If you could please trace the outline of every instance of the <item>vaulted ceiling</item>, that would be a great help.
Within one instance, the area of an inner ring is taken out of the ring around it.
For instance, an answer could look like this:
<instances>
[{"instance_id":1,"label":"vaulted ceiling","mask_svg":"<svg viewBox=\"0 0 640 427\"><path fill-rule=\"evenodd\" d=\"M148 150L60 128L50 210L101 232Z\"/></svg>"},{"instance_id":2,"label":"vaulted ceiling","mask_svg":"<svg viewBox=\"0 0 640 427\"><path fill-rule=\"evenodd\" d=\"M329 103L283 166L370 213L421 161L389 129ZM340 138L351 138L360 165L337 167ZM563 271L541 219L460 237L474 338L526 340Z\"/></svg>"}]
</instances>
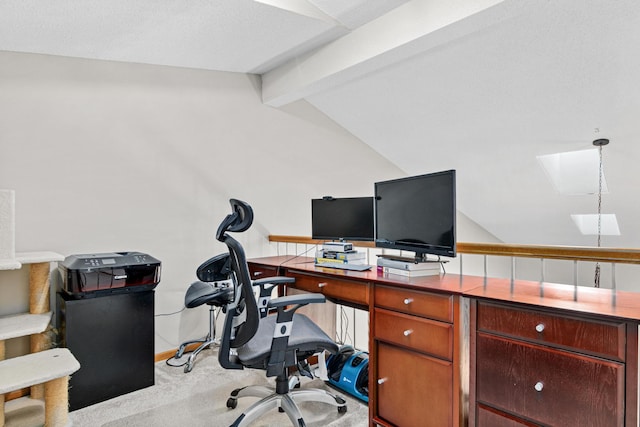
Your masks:
<instances>
[{"instance_id":1,"label":"vaulted ceiling","mask_svg":"<svg viewBox=\"0 0 640 427\"><path fill-rule=\"evenodd\" d=\"M612 142L602 150L608 191L603 197L603 213L616 213L622 235L603 237L603 246L640 247L640 199L637 187L640 180L640 47L640 3L635 0L337 0L80 0L1 0L0 5L0 50L260 74L263 82L263 103L277 108L303 98L411 175L453 168L457 169L459 210L507 243L595 245L595 236L582 236L571 220L571 213L596 213L596 195L567 196L556 193L536 157L557 152L593 149L592 140L607 137Z\"/></svg>"}]
</instances>

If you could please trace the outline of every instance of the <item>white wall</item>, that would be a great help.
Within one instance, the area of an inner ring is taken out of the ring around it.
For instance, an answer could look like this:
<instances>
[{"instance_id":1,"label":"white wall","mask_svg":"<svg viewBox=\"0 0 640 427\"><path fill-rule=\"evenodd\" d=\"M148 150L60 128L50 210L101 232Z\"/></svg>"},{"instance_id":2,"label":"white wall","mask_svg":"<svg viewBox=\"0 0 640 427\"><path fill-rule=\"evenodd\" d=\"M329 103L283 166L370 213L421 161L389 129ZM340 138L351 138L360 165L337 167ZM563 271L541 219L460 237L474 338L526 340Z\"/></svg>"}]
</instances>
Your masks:
<instances>
[{"instance_id":1,"label":"white wall","mask_svg":"<svg viewBox=\"0 0 640 427\"><path fill-rule=\"evenodd\" d=\"M373 182L405 175L390 163L303 101L281 110L262 105L258 77L241 74L76 59L39 55L0 52L0 188L16 189L16 251L50 250L65 254L135 250L151 254L162 261L162 280L156 291L156 314L176 312L182 308L185 289L195 279L194 270L200 262L225 249L213 238L216 227L229 210L228 199L235 196L251 203L257 216L253 227L241 239L249 257L268 255L272 250L265 237L269 234L310 234L310 199L324 195L345 196L373 195ZM207 312L205 307L180 314L156 318L156 352L174 348L188 337L206 333ZM0 276L0 311L15 290L4 274ZM14 304L1 315L17 309ZM24 291L17 298L24 301Z\"/></svg>"},{"instance_id":2,"label":"white wall","mask_svg":"<svg viewBox=\"0 0 640 427\"><path fill-rule=\"evenodd\" d=\"M250 201L257 217L252 228L240 238L249 257L273 254L276 248L265 239L270 234L310 235L310 198L330 195L337 197L373 195L373 182L407 175L304 101L277 110L261 103L259 78L243 74L0 52L0 188L16 189L16 251L52 250L64 254L137 250L151 254L162 261L162 279L156 293L156 353L177 347L181 341L207 333L207 307L161 316L182 310L185 290L195 278L194 270L200 262L225 249L213 238L216 227L229 210L228 200L231 196ZM0 315L27 309L26 289L11 285L25 273L0 274ZM458 215L458 241L493 241L497 240L463 214ZM478 261L464 262L463 271L469 274L482 274Z\"/></svg>"}]
</instances>

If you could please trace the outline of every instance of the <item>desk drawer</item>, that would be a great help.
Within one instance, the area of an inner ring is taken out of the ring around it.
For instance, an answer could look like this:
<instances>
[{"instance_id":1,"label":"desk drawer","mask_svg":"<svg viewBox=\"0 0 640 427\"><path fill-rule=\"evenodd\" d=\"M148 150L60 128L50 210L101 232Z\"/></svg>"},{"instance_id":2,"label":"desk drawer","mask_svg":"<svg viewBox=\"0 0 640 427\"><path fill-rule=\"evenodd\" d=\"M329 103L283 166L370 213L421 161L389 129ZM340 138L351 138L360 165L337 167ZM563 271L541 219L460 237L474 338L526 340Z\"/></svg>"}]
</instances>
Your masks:
<instances>
[{"instance_id":1,"label":"desk drawer","mask_svg":"<svg viewBox=\"0 0 640 427\"><path fill-rule=\"evenodd\" d=\"M316 293L320 292L328 298L346 302L351 302L357 304L366 306L369 302L369 287L368 283L351 281L325 277L316 276L311 274L307 274L290 271L287 275L296 279L294 287L298 289Z\"/></svg>"},{"instance_id":2,"label":"desk drawer","mask_svg":"<svg viewBox=\"0 0 640 427\"><path fill-rule=\"evenodd\" d=\"M252 280L255 280L268 277L273 277L278 276L278 269L276 266L257 264L250 263L248 264Z\"/></svg>"},{"instance_id":3,"label":"desk drawer","mask_svg":"<svg viewBox=\"0 0 640 427\"><path fill-rule=\"evenodd\" d=\"M561 346L579 351L608 357L623 361L625 356L625 325L620 323L581 319L537 311L509 307L483 302L478 302L478 330L485 331L542 343Z\"/></svg>"},{"instance_id":4,"label":"desk drawer","mask_svg":"<svg viewBox=\"0 0 640 427\"><path fill-rule=\"evenodd\" d=\"M374 329L375 339L390 342L447 360L452 360L453 342L453 328L451 324L407 315L382 309L375 309L374 322Z\"/></svg>"},{"instance_id":5,"label":"desk drawer","mask_svg":"<svg viewBox=\"0 0 640 427\"><path fill-rule=\"evenodd\" d=\"M377 392L377 411L375 415L391 425L402 427L453 427L453 368L452 363L425 356L418 353L383 343L377 342L377 369L378 377L372 382Z\"/></svg>"},{"instance_id":6,"label":"desk drawer","mask_svg":"<svg viewBox=\"0 0 640 427\"><path fill-rule=\"evenodd\" d=\"M375 303L376 307L382 307L408 314L412 314L453 323L453 295L440 294L380 286L376 286L374 291L375 293Z\"/></svg>"},{"instance_id":7,"label":"desk drawer","mask_svg":"<svg viewBox=\"0 0 640 427\"><path fill-rule=\"evenodd\" d=\"M530 422L519 419L513 416L496 410L492 408L481 405L478 406L476 427L538 427L538 424L534 424Z\"/></svg>"},{"instance_id":8,"label":"desk drawer","mask_svg":"<svg viewBox=\"0 0 640 427\"><path fill-rule=\"evenodd\" d=\"M555 349L478 333L477 338L477 375L476 382L478 402L548 425L560 426L620 427L624 424L624 379L625 369L623 364Z\"/></svg>"}]
</instances>

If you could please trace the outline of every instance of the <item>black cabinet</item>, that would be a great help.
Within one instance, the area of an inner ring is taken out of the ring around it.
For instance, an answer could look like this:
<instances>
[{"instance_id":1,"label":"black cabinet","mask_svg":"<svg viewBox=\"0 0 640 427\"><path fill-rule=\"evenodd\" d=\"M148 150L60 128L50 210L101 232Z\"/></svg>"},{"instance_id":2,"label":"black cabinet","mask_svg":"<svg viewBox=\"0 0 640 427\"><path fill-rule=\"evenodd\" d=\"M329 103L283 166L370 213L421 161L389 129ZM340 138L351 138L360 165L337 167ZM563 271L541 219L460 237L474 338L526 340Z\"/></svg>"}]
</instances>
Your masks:
<instances>
[{"instance_id":1,"label":"black cabinet","mask_svg":"<svg viewBox=\"0 0 640 427\"><path fill-rule=\"evenodd\" d=\"M80 369L71 376L69 396L70 410L74 410L140 389L154 384L154 290L94 296L89 298L74 299L63 293L57 294L58 312L58 325L60 330L61 344L69 349L80 363Z\"/></svg>"}]
</instances>

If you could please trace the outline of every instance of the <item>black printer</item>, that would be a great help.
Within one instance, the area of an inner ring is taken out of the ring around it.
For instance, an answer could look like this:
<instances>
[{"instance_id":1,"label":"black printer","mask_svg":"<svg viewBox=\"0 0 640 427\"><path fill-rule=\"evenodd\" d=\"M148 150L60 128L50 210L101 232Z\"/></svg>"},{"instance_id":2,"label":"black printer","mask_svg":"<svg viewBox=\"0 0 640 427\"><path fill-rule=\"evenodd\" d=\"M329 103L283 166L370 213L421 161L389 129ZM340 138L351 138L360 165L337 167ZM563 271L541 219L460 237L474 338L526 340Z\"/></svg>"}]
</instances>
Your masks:
<instances>
[{"instance_id":1,"label":"black printer","mask_svg":"<svg viewBox=\"0 0 640 427\"><path fill-rule=\"evenodd\" d=\"M99 294L151 290L155 288L160 281L161 261L149 255L139 252L116 252L110 253L69 255L58 267L62 277L62 289L67 295L78 298Z\"/></svg>"}]
</instances>

